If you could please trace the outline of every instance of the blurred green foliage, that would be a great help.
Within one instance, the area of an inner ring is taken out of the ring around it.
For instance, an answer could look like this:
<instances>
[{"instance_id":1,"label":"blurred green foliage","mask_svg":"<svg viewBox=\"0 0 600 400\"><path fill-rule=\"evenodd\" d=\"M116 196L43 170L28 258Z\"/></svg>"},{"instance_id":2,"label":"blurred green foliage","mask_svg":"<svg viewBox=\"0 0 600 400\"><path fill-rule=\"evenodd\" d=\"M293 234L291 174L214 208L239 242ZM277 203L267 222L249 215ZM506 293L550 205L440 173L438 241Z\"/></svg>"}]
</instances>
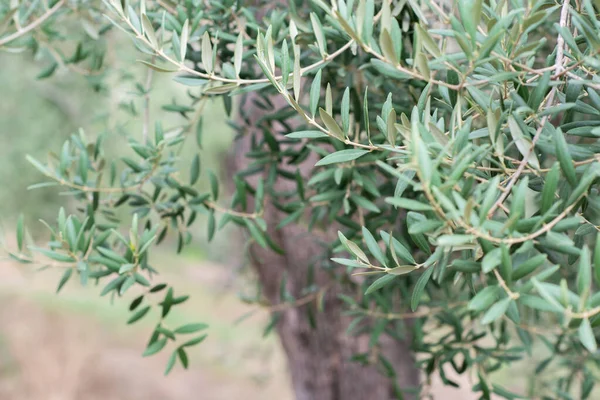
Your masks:
<instances>
[{"instance_id":1,"label":"blurred green foliage","mask_svg":"<svg viewBox=\"0 0 600 400\"><path fill-rule=\"evenodd\" d=\"M42 158L50 150L59 149L63 141L80 128L84 129L89 137L93 138L102 133L108 133L112 155L116 158L123 153L119 151L126 142L126 135L141 135L143 117L139 111L142 105L138 97L132 95L136 81L130 69L120 69L119 65L133 62L135 57L129 53L130 42L114 40L113 44L120 61L110 73L120 83L109 90L95 90L88 82L89 77L75 74L67 70L59 70L51 80L38 80L39 66L29 54L8 54L0 55L1 74L0 85L2 92L10 101L0 101L0 189L0 220L12 224L20 213L24 213L29 223L42 219L54 219L58 208L65 205L59 189L51 188L33 191L27 190L28 186L41 182L43 177L25 159L26 153ZM203 167L212 169L218 173L222 165L223 153L232 141L233 134L225 119L221 99L207 103L204 119L204 140ZM174 84L169 76L154 74L152 82L152 95L162 99L179 99L185 97L185 88ZM167 126L181 121L181 117L161 110L162 103L156 102L150 106L152 121L159 120ZM195 153L195 146L185 146L180 155L183 166L189 163ZM135 76L143 76L147 68L138 65Z\"/></svg>"}]
</instances>

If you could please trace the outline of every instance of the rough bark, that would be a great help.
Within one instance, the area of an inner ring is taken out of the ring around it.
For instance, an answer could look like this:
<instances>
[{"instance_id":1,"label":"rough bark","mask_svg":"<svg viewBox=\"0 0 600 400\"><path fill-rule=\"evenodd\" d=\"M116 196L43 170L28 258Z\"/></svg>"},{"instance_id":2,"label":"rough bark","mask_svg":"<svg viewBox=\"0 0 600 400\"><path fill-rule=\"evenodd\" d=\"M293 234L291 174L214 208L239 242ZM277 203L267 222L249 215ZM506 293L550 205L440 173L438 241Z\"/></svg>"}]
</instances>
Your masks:
<instances>
[{"instance_id":1,"label":"rough bark","mask_svg":"<svg viewBox=\"0 0 600 400\"><path fill-rule=\"evenodd\" d=\"M324 310L316 312L314 301L299 307L289 308L281 312L276 328L287 357L296 400L385 400L396 398L393 393L393 382L373 365L365 366L350 360L354 354L369 352L369 335L348 336L345 332L351 319L342 315L346 307L337 297L341 292L353 296L351 284L342 284L333 276L333 272L322 269L317 260L326 248L323 243L334 241L337 229L333 226L323 233L308 232L306 226L299 224L288 225L281 230L272 230L285 215L270 205L267 197L264 217L270 228L270 233L279 246L286 250L283 256L256 246L251 251L253 262L265 296L273 304L280 304L280 285L285 276L288 291L296 298L302 298L302 290L308 286L309 269L314 267L314 283L321 288L325 288ZM398 382L402 388L418 386L419 376L408 342L399 342L383 335L379 350L395 366ZM246 121L237 120L246 130L241 139L236 142L233 154L228 161L229 172L234 173L247 167L249 160L244 156L250 148L252 134L260 132L259 126L261 117L266 111L256 106L250 95L241 106L245 115L250 116ZM279 178L275 189L278 193L295 189L295 184ZM299 167L305 176L315 164L315 159L309 159ZM273 98L274 110L288 105L280 98ZM312 328L307 307L312 307L316 327ZM274 126L272 130L282 130L283 126ZM413 397L405 394L406 400Z\"/></svg>"}]
</instances>

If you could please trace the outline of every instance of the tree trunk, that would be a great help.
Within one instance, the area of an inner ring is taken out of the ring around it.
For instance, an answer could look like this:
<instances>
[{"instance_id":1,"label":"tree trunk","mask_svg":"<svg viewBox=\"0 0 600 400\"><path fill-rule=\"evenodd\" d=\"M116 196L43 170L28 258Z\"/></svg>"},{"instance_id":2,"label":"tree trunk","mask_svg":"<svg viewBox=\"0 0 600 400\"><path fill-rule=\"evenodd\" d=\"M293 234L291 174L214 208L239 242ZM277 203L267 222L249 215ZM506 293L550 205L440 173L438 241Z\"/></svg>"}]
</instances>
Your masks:
<instances>
[{"instance_id":1,"label":"tree trunk","mask_svg":"<svg viewBox=\"0 0 600 400\"><path fill-rule=\"evenodd\" d=\"M304 224L290 224L279 230L273 229L286 215L277 210L266 197L264 217L268 224L271 237L285 252L285 256L253 245L251 252L252 260L263 288L263 295L274 305L285 302L280 297L282 280L285 280L287 292L297 299L303 298L302 291L312 283L323 289L323 310L317 311L317 299L307 299L306 303L300 306L284 308L279 314L276 329L287 356L296 400L386 400L397 398L394 394L394 383L403 389L417 386L420 380L408 342L410 338L408 333L405 343L382 335L377 349L369 349L369 335L351 336L345 333L351 318L342 315L347 308L338 297L341 292L353 297L352 283L342 284L335 277L335 270L326 270L318 263L329 258L326 244L335 240L337 229L331 225L326 233L309 232ZM227 163L231 174L246 168L251 161L245 157L251 146L251 136L262 137L261 117L269 112L255 105L258 96L250 94L240 106L244 117L237 120L244 131ZM370 359L377 361L377 352L385 356L395 368L396 378L389 378L372 363L364 365L350 359L360 353L370 353ZM275 192L296 191L295 183L278 178L275 185ZM317 159L309 158L299 167L304 176L313 168ZM281 97L270 98L274 112L288 104ZM271 133L284 130L284 126L270 126ZM416 398L405 392L404 399ZM313 279L308 282L311 268Z\"/></svg>"}]
</instances>

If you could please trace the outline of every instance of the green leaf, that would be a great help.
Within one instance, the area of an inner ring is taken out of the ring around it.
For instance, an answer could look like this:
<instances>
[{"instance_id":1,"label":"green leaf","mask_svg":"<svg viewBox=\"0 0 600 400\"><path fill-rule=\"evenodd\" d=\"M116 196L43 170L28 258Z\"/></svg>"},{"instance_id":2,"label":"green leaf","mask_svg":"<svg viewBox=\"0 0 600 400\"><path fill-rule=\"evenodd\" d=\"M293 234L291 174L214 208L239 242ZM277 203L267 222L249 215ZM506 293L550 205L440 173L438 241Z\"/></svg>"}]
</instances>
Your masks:
<instances>
[{"instance_id":1,"label":"green leaf","mask_svg":"<svg viewBox=\"0 0 600 400\"><path fill-rule=\"evenodd\" d=\"M412 294L411 299L411 309L414 313L418 306L423 292L434 270L434 267L428 267L425 271L418 279Z\"/></svg>"},{"instance_id":2,"label":"green leaf","mask_svg":"<svg viewBox=\"0 0 600 400\"><path fill-rule=\"evenodd\" d=\"M571 156L568 148L567 143L560 129L553 129L553 137L555 145L557 159L558 159L561 168L570 185L573 187L577 186L577 179L575 170Z\"/></svg>"},{"instance_id":3,"label":"green leaf","mask_svg":"<svg viewBox=\"0 0 600 400\"><path fill-rule=\"evenodd\" d=\"M371 253L380 263L382 265L387 267L387 261L377 242L373 236L370 231L363 226L362 229L363 238L368 248Z\"/></svg>"},{"instance_id":4,"label":"green leaf","mask_svg":"<svg viewBox=\"0 0 600 400\"><path fill-rule=\"evenodd\" d=\"M184 348L181 347L177 349L177 353L182 364L185 369L187 369L189 365L189 362L187 354Z\"/></svg>"},{"instance_id":5,"label":"green leaf","mask_svg":"<svg viewBox=\"0 0 600 400\"><path fill-rule=\"evenodd\" d=\"M296 139L307 138L322 138L327 137L329 136L320 131L316 130L307 130L303 131L299 131L290 133L285 136L287 137Z\"/></svg>"},{"instance_id":6,"label":"green leaf","mask_svg":"<svg viewBox=\"0 0 600 400\"><path fill-rule=\"evenodd\" d=\"M199 177L200 173L200 159L198 154L196 154L193 159L191 164L190 179L190 185L194 185L197 181Z\"/></svg>"},{"instance_id":7,"label":"green leaf","mask_svg":"<svg viewBox=\"0 0 600 400\"><path fill-rule=\"evenodd\" d=\"M333 117L327 113L323 108L319 108L319 113L322 120L331 135L342 141L345 141L345 136L341 129Z\"/></svg>"},{"instance_id":8,"label":"green leaf","mask_svg":"<svg viewBox=\"0 0 600 400\"><path fill-rule=\"evenodd\" d=\"M437 244L444 247L465 245L474 241L475 237L471 235L457 234L451 234L447 235L440 236L437 240Z\"/></svg>"},{"instance_id":9,"label":"green leaf","mask_svg":"<svg viewBox=\"0 0 600 400\"><path fill-rule=\"evenodd\" d=\"M498 294L499 288L498 286L487 286L480 291L469 301L468 305L468 309L472 311L482 311L488 308L496 299Z\"/></svg>"},{"instance_id":10,"label":"green leaf","mask_svg":"<svg viewBox=\"0 0 600 400\"><path fill-rule=\"evenodd\" d=\"M123 295L129 288L133 286L136 281L135 277L133 276L128 276L121 286L119 293L121 295Z\"/></svg>"},{"instance_id":11,"label":"green leaf","mask_svg":"<svg viewBox=\"0 0 600 400\"><path fill-rule=\"evenodd\" d=\"M350 241L345 237L341 231L338 231L338 236L342 245L344 245L349 252L354 255L362 261L368 264L369 264L369 261L367 256L366 255L359 246L358 246L354 243Z\"/></svg>"},{"instance_id":12,"label":"green leaf","mask_svg":"<svg viewBox=\"0 0 600 400\"><path fill-rule=\"evenodd\" d=\"M398 240L388 233L382 230L380 233L381 238L387 243L392 243L393 247L390 251L395 251L398 256L404 261L413 264L417 264L411 253L405 246L401 244Z\"/></svg>"},{"instance_id":13,"label":"green leaf","mask_svg":"<svg viewBox=\"0 0 600 400\"><path fill-rule=\"evenodd\" d=\"M204 68L208 74L212 74L213 70L213 57L212 46L210 38L208 31L205 31L204 36L203 34L202 40L201 57Z\"/></svg>"},{"instance_id":14,"label":"green leaf","mask_svg":"<svg viewBox=\"0 0 600 400\"><path fill-rule=\"evenodd\" d=\"M266 239L264 235L252 221L248 219L244 219L244 222L252 238L262 247L266 249L268 246Z\"/></svg>"},{"instance_id":15,"label":"green leaf","mask_svg":"<svg viewBox=\"0 0 600 400\"><path fill-rule=\"evenodd\" d=\"M162 67L156 65L151 63L144 60L136 60L139 62L156 71L159 72L169 73L176 72L179 70L177 69L173 69Z\"/></svg>"},{"instance_id":16,"label":"green leaf","mask_svg":"<svg viewBox=\"0 0 600 400\"><path fill-rule=\"evenodd\" d=\"M47 176L51 176L53 175L46 166L29 155L26 155L26 160L31 164L39 171L43 174Z\"/></svg>"},{"instance_id":17,"label":"green leaf","mask_svg":"<svg viewBox=\"0 0 600 400\"><path fill-rule=\"evenodd\" d=\"M184 23L181 31L180 48L180 60L184 62L186 54L189 36L189 21L187 18Z\"/></svg>"},{"instance_id":18,"label":"green leaf","mask_svg":"<svg viewBox=\"0 0 600 400\"><path fill-rule=\"evenodd\" d=\"M17 221L16 236L17 240L17 244L19 251L22 251L23 247L24 231L25 231L24 226L24 217L21 213Z\"/></svg>"},{"instance_id":19,"label":"green leaf","mask_svg":"<svg viewBox=\"0 0 600 400\"><path fill-rule=\"evenodd\" d=\"M488 273L495 269L500 263L501 249L499 248L494 248L494 249L486 253L482 261L482 270L484 273Z\"/></svg>"},{"instance_id":20,"label":"green leaf","mask_svg":"<svg viewBox=\"0 0 600 400\"><path fill-rule=\"evenodd\" d=\"M365 292L365 295L369 295L369 294L382 288L388 284L398 276L396 275L391 274L387 274L379 278L370 285Z\"/></svg>"},{"instance_id":21,"label":"green leaf","mask_svg":"<svg viewBox=\"0 0 600 400\"><path fill-rule=\"evenodd\" d=\"M316 163L315 166L322 166L336 163L340 163L352 161L370 152L368 150L360 149L346 149L328 155L323 158Z\"/></svg>"},{"instance_id":22,"label":"green leaf","mask_svg":"<svg viewBox=\"0 0 600 400\"><path fill-rule=\"evenodd\" d=\"M103 247L97 247L96 249L99 253L108 258L112 260L123 264L128 263L128 260L111 250Z\"/></svg>"},{"instance_id":23,"label":"green leaf","mask_svg":"<svg viewBox=\"0 0 600 400\"><path fill-rule=\"evenodd\" d=\"M510 213L510 218L517 220L523 216L525 212L526 191L527 189L529 180L526 175L516 186L514 186L511 204Z\"/></svg>"},{"instance_id":24,"label":"green leaf","mask_svg":"<svg viewBox=\"0 0 600 400\"><path fill-rule=\"evenodd\" d=\"M74 262L75 260L74 258L69 255L41 248L33 247L34 246L29 246L28 248L33 251L38 252L51 259L61 262Z\"/></svg>"},{"instance_id":25,"label":"green leaf","mask_svg":"<svg viewBox=\"0 0 600 400\"><path fill-rule=\"evenodd\" d=\"M315 117L320 97L321 85L321 80L322 70L319 70L316 74L311 85L310 93L309 98L309 109L313 118Z\"/></svg>"},{"instance_id":26,"label":"green leaf","mask_svg":"<svg viewBox=\"0 0 600 400\"><path fill-rule=\"evenodd\" d=\"M534 151L530 151L532 143L530 139L526 138L523 133L520 126L511 114L508 119L509 130L513 138L515 144L517 148L523 157L528 156L527 162L534 168L539 169L540 167L539 162L537 156Z\"/></svg>"},{"instance_id":27,"label":"green leaf","mask_svg":"<svg viewBox=\"0 0 600 400\"><path fill-rule=\"evenodd\" d=\"M213 172L209 170L208 172L213 200L215 201L218 199L219 191L219 184L216 176Z\"/></svg>"},{"instance_id":28,"label":"green leaf","mask_svg":"<svg viewBox=\"0 0 600 400\"><path fill-rule=\"evenodd\" d=\"M433 207L428 204L422 203L416 200L404 198L394 197L388 197L384 200L388 203L396 207L408 210L417 211L432 211Z\"/></svg>"},{"instance_id":29,"label":"green leaf","mask_svg":"<svg viewBox=\"0 0 600 400\"><path fill-rule=\"evenodd\" d=\"M183 85L193 87L203 86L209 81L206 79L190 76L177 76L173 77L174 81Z\"/></svg>"},{"instance_id":30,"label":"green leaf","mask_svg":"<svg viewBox=\"0 0 600 400\"><path fill-rule=\"evenodd\" d=\"M419 24L415 24L415 30L418 34L424 48L435 57L441 57L441 53L437 45L433 39L425 29Z\"/></svg>"},{"instance_id":31,"label":"green leaf","mask_svg":"<svg viewBox=\"0 0 600 400\"><path fill-rule=\"evenodd\" d=\"M551 169L547 174L545 178L544 186L542 192L542 197L540 209L540 212L542 215L547 212L550 208L556 201L556 192L560 176L559 163L554 163Z\"/></svg>"},{"instance_id":32,"label":"green leaf","mask_svg":"<svg viewBox=\"0 0 600 400\"><path fill-rule=\"evenodd\" d=\"M482 6L482 0L462 0L457 2L460 16L466 31L468 32L474 45L475 43L477 28L481 18Z\"/></svg>"},{"instance_id":33,"label":"green leaf","mask_svg":"<svg viewBox=\"0 0 600 400\"><path fill-rule=\"evenodd\" d=\"M380 208L378 207L371 201L362 196L357 195L351 192L350 196L350 200L355 204L358 206L363 208L369 211L379 213L381 212ZM335 171L340 171L340 169L339 169Z\"/></svg>"},{"instance_id":34,"label":"green leaf","mask_svg":"<svg viewBox=\"0 0 600 400\"><path fill-rule=\"evenodd\" d=\"M385 60L393 65L398 65L398 58L394 48L394 45L392 39L388 30L384 29L381 33L380 38L380 46L382 50Z\"/></svg>"},{"instance_id":35,"label":"green leaf","mask_svg":"<svg viewBox=\"0 0 600 400\"><path fill-rule=\"evenodd\" d=\"M583 296L585 294L589 294L591 287L592 280L591 271L590 252L588 247L584 246L581 252L577 277L577 283L578 293Z\"/></svg>"},{"instance_id":36,"label":"green leaf","mask_svg":"<svg viewBox=\"0 0 600 400\"><path fill-rule=\"evenodd\" d=\"M339 264L353 268L365 268L365 265L360 263L359 262L352 259L338 258L331 258L331 260Z\"/></svg>"},{"instance_id":37,"label":"green leaf","mask_svg":"<svg viewBox=\"0 0 600 400\"><path fill-rule=\"evenodd\" d=\"M149 306L145 306L137 311L131 316L127 322L127 324L132 324L136 322L145 316L149 311L151 307Z\"/></svg>"},{"instance_id":38,"label":"green leaf","mask_svg":"<svg viewBox=\"0 0 600 400\"><path fill-rule=\"evenodd\" d=\"M536 289L540 296L545 300L557 310L562 312L565 308L560 304L552 294L548 292L544 286L535 278L531 278L531 282Z\"/></svg>"},{"instance_id":39,"label":"green leaf","mask_svg":"<svg viewBox=\"0 0 600 400\"><path fill-rule=\"evenodd\" d=\"M524 262L516 267L513 272L512 277L516 281L526 276L534 271L540 266L547 260L547 254L539 254L535 256L528 259Z\"/></svg>"},{"instance_id":40,"label":"green leaf","mask_svg":"<svg viewBox=\"0 0 600 400\"><path fill-rule=\"evenodd\" d=\"M72 275L73 269L71 268L67 268L64 272L61 278L57 287L56 293L59 293L60 291L69 280Z\"/></svg>"},{"instance_id":41,"label":"green leaf","mask_svg":"<svg viewBox=\"0 0 600 400\"><path fill-rule=\"evenodd\" d=\"M172 352L167 362L166 368L164 374L166 376L170 373L174 366L177 358L178 351L176 350Z\"/></svg>"},{"instance_id":42,"label":"green leaf","mask_svg":"<svg viewBox=\"0 0 600 400\"><path fill-rule=\"evenodd\" d=\"M208 328L208 325L204 323L197 323L195 324L187 324L180 327L174 330L175 335L176 334L188 334L197 332L204 329Z\"/></svg>"},{"instance_id":43,"label":"green leaf","mask_svg":"<svg viewBox=\"0 0 600 400\"><path fill-rule=\"evenodd\" d=\"M597 344L595 336L592 327L588 318L582 320L578 330L578 335L581 342L584 346L589 352L594 353L597 351Z\"/></svg>"},{"instance_id":44,"label":"green leaf","mask_svg":"<svg viewBox=\"0 0 600 400\"><path fill-rule=\"evenodd\" d=\"M507 312L508 307L512 300L509 296L499 301L492 305L488 311L486 312L482 318L481 323L483 325L489 324L493 322L503 316Z\"/></svg>"},{"instance_id":45,"label":"green leaf","mask_svg":"<svg viewBox=\"0 0 600 400\"><path fill-rule=\"evenodd\" d=\"M49 66L45 68L36 76L36 80L39 80L48 78L54 74L58 67L58 63L54 62L49 65Z\"/></svg>"},{"instance_id":46,"label":"green leaf","mask_svg":"<svg viewBox=\"0 0 600 400\"><path fill-rule=\"evenodd\" d=\"M409 273L417 269L418 269L418 267L414 265L401 265L394 268L389 269L385 271L387 274L396 275L396 276L400 275L404 275ZM379 271L375 272L378 273Z\"/></svg>"},{"instance_id":47,"label":"green leaf","mask_svg":"<svg viewBox=\"0 0 600 400\"><path fill-rule=\"evenodd\" d=\"M127 264L123 264L119 269L119 274L123 274L124 273L132 270L135 266L134 264L129 263Z\"/></svg>"},{"instance_id":48,"label":"green leaf","mask_svg":"<svg viewBox=\"0 0 600 400\"><path fill-rule=\"evenodd\" d=\"M415 235L416 234L420 234L434 231L444 225L444 223L440 221L436 220L424 220L416 224L411 225L408 230L409 234Z\"/></svg>"},{"instance_id":49,"label":"green leaf","mask_svg":"<svg viewBox=\"0 0 600 400\"><path fill-rule=\"evenodd\" d=\"M167 342L167 338L164 338L157 340L150 344L146 349L143 354L143 357L145 357L153 355L161 351L165 346Z\"/></svg>"},{"instance_id":50,"label":"green leaf","mask_svg":"<svg viewBox=\"0 0 600 400\"><path fill-rule=\"evenodd\" d=\"M393 108L389 113L387 117L386 126L386 130L388 142L393 146L395 146L396 142L397 130L395 126L397 115L396 116L396 112Z\"/></svg>"},{"instance_id":51,"label":"green leaf","mask_svg":"<svg viewBox=\"0 0 600 400\"><path fill-rule=\"evenodd\" d=\"M596 280L596 284L600 286L600 234L597 234L596 239L596 243L595 243L593 260L594 264L594 275Z\"/></svg>"},{"instance_id":52,"label":"green leaf","mask_svg":"<svg viewBox=\"0 0 600 400\"><path fill-rule=\"evenodd\" d=\"M343 133L346 134L348 133L350 121L350 90L347 86L342 97L341 109L342 129Z\"/></svg>"},{"instance_id":53,"label":"green leaf","mask_svg":"<svg viewBox=\"0 0 600 400\"><path fill-rule=\"evenodd\" d=\"M241 70L243 55L243 37L241 32L240 32L237 38L235 47L234 52L234 68L236 76L240 77L239 76Z\"/></svg>"},{"instance_id":54,"label":"green leaf","mask_svg":"<svg viewBox=\"0 0 600 400\"><path fill-rule=\"evenodd\" d=\"M208 336L205 334L190 340L181 345L180 347L189 347L200 343Z\"/></svg>"},{"instance_id":55,"label":"green leaf","mask_svg":"<svg viewBox=\"0 0 600 400\"><path fill-rule=\"evenodd\" d=\"M311 11L310 16L311 22L319 50L323 58L327 54L326 41L322 26L320 21L315 13Z\"/></svg>"}]
</instances>

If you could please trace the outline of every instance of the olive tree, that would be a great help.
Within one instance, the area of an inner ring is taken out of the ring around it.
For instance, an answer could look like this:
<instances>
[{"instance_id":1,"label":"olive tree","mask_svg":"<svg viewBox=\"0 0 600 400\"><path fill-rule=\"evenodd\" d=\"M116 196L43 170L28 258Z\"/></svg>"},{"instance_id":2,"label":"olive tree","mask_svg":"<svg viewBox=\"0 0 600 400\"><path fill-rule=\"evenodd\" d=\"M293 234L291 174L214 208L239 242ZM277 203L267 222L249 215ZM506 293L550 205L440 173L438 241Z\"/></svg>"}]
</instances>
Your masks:
<instances>
[{"instance_id":1,"label":"olive tree","mask_svg":"<svg viewBox=\"0 0 600 400\"><path fill-rule=\"evenodd\" d=\"M51 239L44 245L28 244L22 219L17 225L17 248L9 252L14 260L64 269L58 290L73 278L102 286L101 294L131 299L129 323L155 318L156 326L143 355L171 351L166 373L177 364L188 367L187 349L202 342L210 330L201 320L174 327L165 322L171 309L188 298L161 280L151 252L168 236L176 238L178 252L191 243L190 227L199 218L211 240L226 225L238 226L247 236L247 253L257 271L257 303L265 305L272 315L266 330L276 329L286 352L297 399L356 399L427 398L434 375L449 387L458 385L446 373L468 374L479 397L565 399L590 398L598 375L597 328L600 323L600 199L599 195L600 79L600 24L596 1L418 0L207 1L63 0L44 2L22 0L0 5L0 50L23 49L37 55L43 67L38 78L48 78L61 68L84 74L98 90L110 90L108 50L115 36L130 38L148 75L135 78L144 131L129 133L130 156L114 158L105 150L106 134L75 133L45 161L27 158L46 179L39 186L59 185L80 205L72 215L60 210L56 221L45 223ZM203 129L203 105L211 98L220 97L237 133L223 178L201 168L203 136L220 134ZM152 99L151 74L170 74L176 84L187 86L188 102L163 104L163 111L179 114L183 122L177 126L150 125L148 102ZM527 363L527 386L500 382L493 373L521 361ZM189 164L178 157L180 147L198 145L198 153Z\"/></svg>"}]
</instances>

